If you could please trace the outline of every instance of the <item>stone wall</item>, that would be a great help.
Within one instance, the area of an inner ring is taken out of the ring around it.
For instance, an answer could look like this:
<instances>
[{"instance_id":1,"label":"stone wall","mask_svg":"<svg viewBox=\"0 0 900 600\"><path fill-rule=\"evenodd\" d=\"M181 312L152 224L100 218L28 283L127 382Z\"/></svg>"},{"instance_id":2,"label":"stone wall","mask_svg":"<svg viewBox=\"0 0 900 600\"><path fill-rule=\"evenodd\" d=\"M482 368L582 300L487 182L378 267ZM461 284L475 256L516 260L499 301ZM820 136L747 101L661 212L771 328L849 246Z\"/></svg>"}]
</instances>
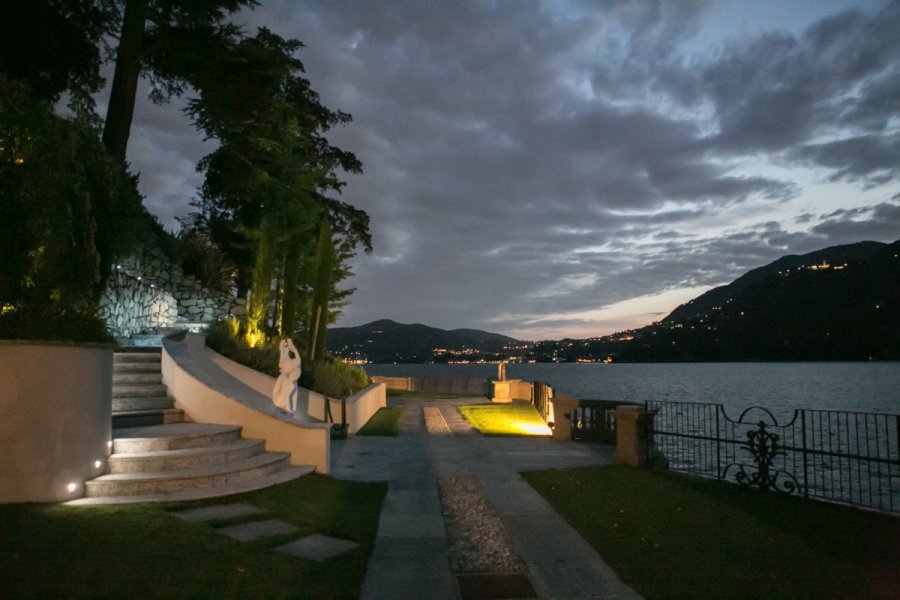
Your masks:
<instances>
[{"instance_id":1,"label":"stone wall","mask_svg":"<svg viewBox=\"0 0 900 600\"><path fill-rule=\"evenodd\" d=\"M114 266L99 304L99 314L106 320L116 337L128 337L164 328L176 326L180 323L196 323L209 322L224 318L230 314L244 316L244 299L236 299L232 295L206 288L194 277L186 274L159 250L152 250L120 260Z\"/></svg>"}]
</instances>

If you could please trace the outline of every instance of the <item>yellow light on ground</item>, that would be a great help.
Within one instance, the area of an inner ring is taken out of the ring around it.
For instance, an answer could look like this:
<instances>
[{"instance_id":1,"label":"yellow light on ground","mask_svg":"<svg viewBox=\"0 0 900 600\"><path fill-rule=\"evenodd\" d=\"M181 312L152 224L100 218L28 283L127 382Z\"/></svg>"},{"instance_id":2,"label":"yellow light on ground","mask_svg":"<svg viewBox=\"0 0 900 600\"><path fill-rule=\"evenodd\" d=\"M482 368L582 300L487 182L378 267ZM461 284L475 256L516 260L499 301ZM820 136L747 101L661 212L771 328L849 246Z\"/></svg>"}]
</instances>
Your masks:
<instances>
[{"instance_id":1,"label":"yellow light on ground","mask_svg":"<svg viewBox=\"0 0 900 600\"><path fill-rule=\"evenodd\" d=\"M513 427L519 430L523 435L547 436L552 435L552 432L548 426L544 424L540 424L520 422L513 423Z\"/></svg>"}]
</instances>

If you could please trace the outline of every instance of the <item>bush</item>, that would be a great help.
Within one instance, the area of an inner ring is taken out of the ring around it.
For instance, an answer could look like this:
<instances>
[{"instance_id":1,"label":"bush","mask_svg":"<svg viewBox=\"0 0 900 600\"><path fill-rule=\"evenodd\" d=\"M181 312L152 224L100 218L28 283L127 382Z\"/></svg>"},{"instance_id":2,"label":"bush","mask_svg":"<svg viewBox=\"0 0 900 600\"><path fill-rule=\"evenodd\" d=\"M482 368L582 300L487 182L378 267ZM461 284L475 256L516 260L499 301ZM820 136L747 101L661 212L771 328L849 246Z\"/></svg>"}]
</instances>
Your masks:
<instances>
[{"instance_id":1,"label":"bush","mask_svg":"<svg viewBox=\"0 0 900 600\"><path fill-rule=\"evenodd\" d=\"M363 368L335 360L317 362L313 371L313 390L330 397L339 398L345 398L369 385L369 379Z\"/></svg>"},{"instance_id":2,"label":"bush","mask_svg":"<svg viewBox=\"0 0 900 600\"><path fill-rule=\"evenodd\" d=\"M279 339L273 339L253 347L249 346L245 340L238 322L232 318L211 325L207 333L206 346L222 355L241 364L274 377L279 377ZM366 372L360 367L350 365L338 360L327 359L311 365L308 361L304 361L299 385L306 388L333 398L344 398L368 386L370 382Z\"/></svg>"},{"instance_id":3,"label":"bush","mask_svg":"<svg viewBox=\"0 0 900 600\"><path fill-rule=\"evenodd\" d=\"M105 321L95 315L70 311L40 313L35 311L10 310L0 316L0 339L7 339L79 342L98 342L115 343L115 338L111 335Z\"/></svg>"},{"instance_id":4,"label":"bush","mask_svg":"<svg viewBox=\"0 0 900 600\"><path fill-rule=\"evenodd\" d=\"M278 340L270 341L251 348L239 334L233 326L233 320L217 322L211 325L207 333L206 343L208 347L222 355L241 364L274 377L279 377L279 355Z\"/></svg>"}]
</instances>

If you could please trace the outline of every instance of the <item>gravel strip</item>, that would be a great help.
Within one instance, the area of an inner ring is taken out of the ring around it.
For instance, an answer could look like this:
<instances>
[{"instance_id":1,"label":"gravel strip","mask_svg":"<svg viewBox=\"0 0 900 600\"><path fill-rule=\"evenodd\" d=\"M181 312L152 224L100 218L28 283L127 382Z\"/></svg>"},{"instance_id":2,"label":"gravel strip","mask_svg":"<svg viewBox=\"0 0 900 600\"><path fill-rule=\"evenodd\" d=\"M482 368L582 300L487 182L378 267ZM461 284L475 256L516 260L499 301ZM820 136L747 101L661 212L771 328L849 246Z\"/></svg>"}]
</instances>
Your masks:
<instances>
[{"instance_id":1,"label":"gravel strip","mask_svg":"<svg viewBox=\"0 0 900 600\"><path fill-rule=\"evenodd\" d=\"M527 571L525 563L515 552L503 525L486 498L477 477L452 477L438 480L443 514L447 535L451 568L454 573L523 573Z\"/></svg>"},{"instance_id":2,"label":"gravel strip","mask_svg":"<svg viewBox=\"0 0 900 600\"><path fill-rule=\"evenodd\" d=\"M452 433L447 423L438 407L423 407L424 418L427 430L429 434L446 435L451 435Z\"/></svg>"}]
</instances>

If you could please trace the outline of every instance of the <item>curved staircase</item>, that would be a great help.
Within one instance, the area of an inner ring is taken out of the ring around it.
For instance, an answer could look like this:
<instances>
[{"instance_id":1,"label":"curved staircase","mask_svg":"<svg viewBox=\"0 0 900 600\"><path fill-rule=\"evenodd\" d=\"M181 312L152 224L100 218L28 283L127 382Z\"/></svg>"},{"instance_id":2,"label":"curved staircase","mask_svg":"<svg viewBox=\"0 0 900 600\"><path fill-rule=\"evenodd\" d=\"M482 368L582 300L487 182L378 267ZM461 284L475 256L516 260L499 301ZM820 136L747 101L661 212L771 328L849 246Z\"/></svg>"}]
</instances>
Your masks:
<instances>
[{"instance_id":1,"label":"curved staircase","mask_svg":"<svg viewBox=\"0 0 900 600\"><path fill-rule=\"evenodd\" d=\"M243 439L240 426L184 422L184 412L174 407L161 381L159 349L115 352L113 391L113 454L108 457L106 473L85 483L85 497L68 503L78 505L178 501L221 496L259 489L288 481L313 471L313 467L290 466L288 453L265 452L265 440Z\"/></svg>"}]
</instances>

